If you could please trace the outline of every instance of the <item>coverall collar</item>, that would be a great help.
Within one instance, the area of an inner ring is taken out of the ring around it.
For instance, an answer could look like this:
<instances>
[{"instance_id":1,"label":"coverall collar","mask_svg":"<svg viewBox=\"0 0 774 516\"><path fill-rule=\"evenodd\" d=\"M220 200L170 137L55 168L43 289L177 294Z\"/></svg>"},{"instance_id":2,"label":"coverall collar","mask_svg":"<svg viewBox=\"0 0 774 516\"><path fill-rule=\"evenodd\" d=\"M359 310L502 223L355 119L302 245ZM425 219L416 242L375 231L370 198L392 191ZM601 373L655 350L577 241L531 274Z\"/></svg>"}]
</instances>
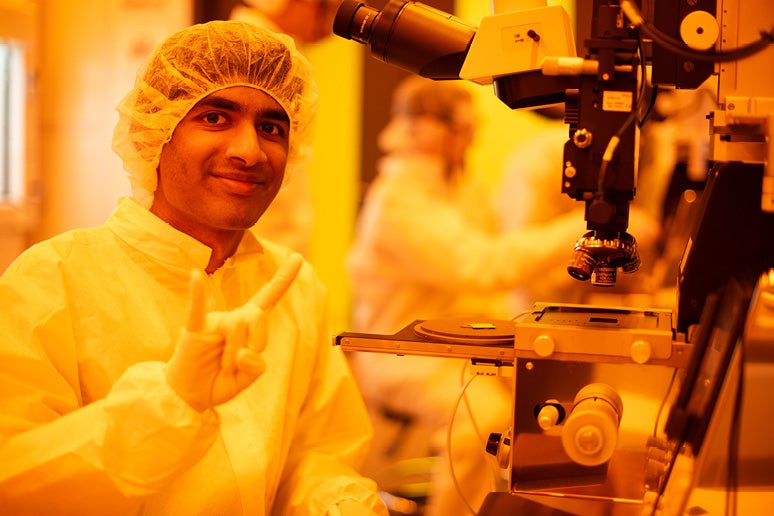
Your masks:
<instances>
[{"instance_id":1,"label":"coverall collar","mask_svg":"<svg viewBox=\"0 0 774 516\"><path fill-rule=\"evenodd\" d=\"M172 267L190 270L194 268L204 270L208 265L212 249L189 235L176 229L130 198L123 198L107 224L120 238L136 249L141 250L155 260ZM264 252L261 244L252 232L247 230L235 254L227 260L225 266L231 266L243 255Z\"/></svg>"}]
</instances>

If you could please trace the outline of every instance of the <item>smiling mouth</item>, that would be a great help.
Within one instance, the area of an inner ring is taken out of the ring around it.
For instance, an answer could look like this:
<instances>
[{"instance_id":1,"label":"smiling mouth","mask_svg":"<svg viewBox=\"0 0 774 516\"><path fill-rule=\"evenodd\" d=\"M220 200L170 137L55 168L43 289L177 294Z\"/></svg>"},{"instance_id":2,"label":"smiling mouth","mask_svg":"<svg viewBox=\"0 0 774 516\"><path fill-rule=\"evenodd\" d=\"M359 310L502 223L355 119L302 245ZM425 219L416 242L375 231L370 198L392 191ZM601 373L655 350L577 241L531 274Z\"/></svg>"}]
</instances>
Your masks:
<instances>
[{"instance_id":1,"label":"smiling mouth","mask_svg":"<svg viewBox=\"0 0 774 516\"><path fill-rule=\"evenodd\" d=\"M213 174L213 176L219 179L223 179L231 181L246 183L259 184L266 183L267 181L262 180L255 176L236 175L228 174Z\"/></svg>"},{"instance_id":2,"label":"smiling mouth","mask_svg":"<svg viewBox=\"0 0 774 516\"><path fill-rule=\"evenodd\" d=\"M219 182L227 187L229 191L240 195L251 194L260 189L264 188L271 183L259 179L255 177L244 177L221 175L212 176L219 180Z\"/></svg>"}]
</instances>

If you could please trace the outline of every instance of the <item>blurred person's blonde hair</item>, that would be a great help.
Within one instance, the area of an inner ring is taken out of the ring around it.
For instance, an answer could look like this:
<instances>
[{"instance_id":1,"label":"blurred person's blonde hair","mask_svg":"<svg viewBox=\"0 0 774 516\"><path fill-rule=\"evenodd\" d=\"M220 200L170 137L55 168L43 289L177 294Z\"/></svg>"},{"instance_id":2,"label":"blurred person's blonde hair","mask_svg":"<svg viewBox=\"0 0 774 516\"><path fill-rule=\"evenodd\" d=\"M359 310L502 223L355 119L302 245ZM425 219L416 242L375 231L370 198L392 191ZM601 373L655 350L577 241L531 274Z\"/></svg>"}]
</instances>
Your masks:
<instances>
[{"instance_id":1,"label":"blurred person's blonde hair","mask_svg":"<svg viewBox=\"0 0 774 516\"><path fill-rule=\"evenodd\" d=\"M410 76L400 81L393 92L391 104L391 120L379 135L378 145L385 153L413 149L421 146L425 137L432 137L426 133L438 130L455 129L458 121L456 118L460 105L473 105L474 98L470 90L460 81L437 81L418 76Z\"/></svg>"}]
</instances>

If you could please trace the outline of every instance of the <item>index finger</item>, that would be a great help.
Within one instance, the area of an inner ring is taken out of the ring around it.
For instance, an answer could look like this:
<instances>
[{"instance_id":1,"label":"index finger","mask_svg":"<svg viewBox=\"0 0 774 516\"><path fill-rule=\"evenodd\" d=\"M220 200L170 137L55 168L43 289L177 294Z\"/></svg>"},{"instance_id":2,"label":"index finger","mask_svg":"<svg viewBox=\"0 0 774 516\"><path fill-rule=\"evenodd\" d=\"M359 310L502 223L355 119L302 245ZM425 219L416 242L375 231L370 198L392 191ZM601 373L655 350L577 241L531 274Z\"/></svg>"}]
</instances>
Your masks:
<instances>
[{"instance_id":1,"label":"index finger","mask_svg":"<svg viewBox=\"0 0 774 516\"><path fill-rule=\"evenodd\" d=\"M296 254L292 254L280 267L272 279L260 289L258 293L248 302L262 311L267 311L274 307L281 297L283 296L297 276L303 263L302 255Z\"/></svg>"},{"instance_id":2,"label":"index finger","mask_svg":"<svg viewBox=\"0 0 774 516\"><path fill-rule=\"evenodd\" d=\"M190 332L197 332L204 329L207 309L207 304L205 288L205 280L203 272L199 270L192 270L190 277L190 297L186 325L186 329Z\"/></svg>"}]
</instances>

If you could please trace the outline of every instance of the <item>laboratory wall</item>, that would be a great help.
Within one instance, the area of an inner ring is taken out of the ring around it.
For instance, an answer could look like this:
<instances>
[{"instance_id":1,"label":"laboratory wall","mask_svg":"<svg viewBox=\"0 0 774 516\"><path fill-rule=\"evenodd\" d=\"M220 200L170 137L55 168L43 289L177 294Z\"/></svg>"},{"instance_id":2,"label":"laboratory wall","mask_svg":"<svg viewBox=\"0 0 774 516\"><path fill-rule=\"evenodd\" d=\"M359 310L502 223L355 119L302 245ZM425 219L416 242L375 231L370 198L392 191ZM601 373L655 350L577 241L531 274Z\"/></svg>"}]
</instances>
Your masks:
<instances>
[{"instance_id":1,"label":"laboratory wall","mask_svg":"<svg viewBox=\"0 0 774 516\"><path fill-rule=\"evenodd\" d=\"M102 223L114 209L117 199L131 192L119 159L110 149L113 128L117 118L115 106L134 83L134 73L153 47L170 33L195 21L193 0L0 0L0 13L11 12L10 17L2 16L0 27L16 26L21 19L30 24L36 69L29 76L39 107L30 125L27 203L34 213L12 247L0 226L0 243L7 256L0 255L0 272L22 248L67 230ZM311 170L314 193L315 229L310 258L330 292L330 313L334 332L349 328L350 296L343 264L352 236L360 194L361 114L363 110L361 80L365 46L335 36L303 48L313 65L321 95ZM473 86L480 102L483 122L469 162L494 189L499 181L505 157L534 122L529 113L514 113L496 98L490 86ZM473 25L490 13L489 2L478 0L456 0L455 14Z\"/></svg>"},{"instance_id":2,"label":"laboratory wall","mask_svg":"<svg viewBox=\"0 0 774 516\"><path fill-rule=\"evenodd\" d=\"M39 29L37 5L31 2L0 0L0 272L28 245L30 229L36 225L39 213L34 194L30 190L38 181L40 149L39 126L39 98L35 78L39 69L38 56Z\"/></svg>"},{"instance_id":3,"label":"laboratory wall","mask_svg":"<svg viewBox=\"0 0 774 516\"><path fill-rule=\"evenodd\" d=\"M41 223L33 235L37 241L69 229L99 224L109 216L116 204L117 197L128 195L129 189L119 158L111 151L112 132L118 116L114 107L133 84L135 71L153 47L171 32L189 24L193 16L188 0L161 0L149 1L127 0L43 0L40 4L41 46L40 87L41 91L42 209Z\"/></svg>"},{"instance_id":4,"label":"laboratory wall","mask_svg":"<svg viewBox=\"0 0 774 516\"><path fill-rule=\"evenodd\" d=\"M27 69L23 79L24 98L20 100L27 119L22 144L25 157L21 195L13 199L4 198L0 204L0 212L13 214L0 219L0 272L22 250L33 243L70 229L100 224L111 214L118 197L128 195L129 189L120 161L111 150L112 131L118 116L114 107L133 84L135 70L155 45L169 33L190 23L193 15L189 0L0 0L0 40L21 42Z\"/></svg>"}]
</instances>

